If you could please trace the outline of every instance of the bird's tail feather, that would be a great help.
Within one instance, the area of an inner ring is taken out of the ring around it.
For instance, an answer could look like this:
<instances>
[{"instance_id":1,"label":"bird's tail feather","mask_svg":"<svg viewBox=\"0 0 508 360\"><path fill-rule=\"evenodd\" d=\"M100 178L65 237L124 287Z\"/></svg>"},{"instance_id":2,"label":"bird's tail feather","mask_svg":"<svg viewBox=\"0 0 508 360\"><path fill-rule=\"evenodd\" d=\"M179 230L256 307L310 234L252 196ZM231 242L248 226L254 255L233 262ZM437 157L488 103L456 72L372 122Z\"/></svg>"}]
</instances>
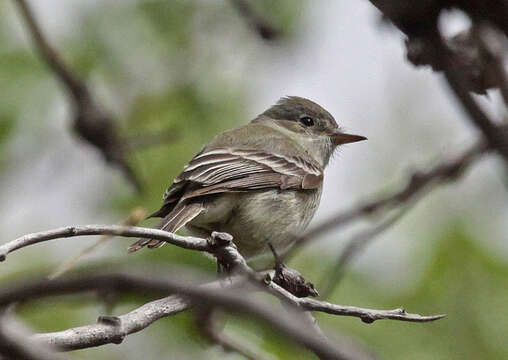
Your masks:
<instances>
[{"instance_id":1,"label":"bird's tail feather","mask_svg":"<svg viewBox=\"0 0 508 360\"><path fill-rule=\"evenodd\" d=\"M202 203L193 203L189 204L178 204L167 216L163 218L161 222L153 228L164 230L170 232L176 232L182 227L201 213L203 209ZM141 238L129 246L128 251L130 253L134 252L146 246L149 248L158 248L165 244L166 242L162 240Z\"/></svg>"}]
</instances>

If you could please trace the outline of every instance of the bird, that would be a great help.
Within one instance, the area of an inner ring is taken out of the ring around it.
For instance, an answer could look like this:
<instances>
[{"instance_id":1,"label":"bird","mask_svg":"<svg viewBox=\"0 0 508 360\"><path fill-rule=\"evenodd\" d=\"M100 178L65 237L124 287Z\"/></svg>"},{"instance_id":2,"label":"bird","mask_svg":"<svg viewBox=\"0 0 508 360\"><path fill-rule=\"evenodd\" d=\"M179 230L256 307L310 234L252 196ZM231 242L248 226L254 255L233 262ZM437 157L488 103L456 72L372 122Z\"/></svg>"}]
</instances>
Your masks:
<instances>
[{"instance_id":1,"label":"bird","mask_svg":"<svg viewBox=\"0 0 508 360\"><path fill-rule=\"evenodd\" d=\"M184 227L193 236L209 238L214 231L232 234L233 242L241 254L247 261L268 253L271 249L283 255L308 226L318 207L322 194L324 171L333 153L341 145L366 140L364 136L345 133L337 124L333 116L317 103L303 97L289 96L280 99L277 103L245 125L224 132L216 136L191 159L164 194L161 208L150 216L163 218L155 227L170 232L175 232ZM165 244L161 239L139 239L128 248L129 254L145 247L158 248Z\"/></svg>"}]
</instances>

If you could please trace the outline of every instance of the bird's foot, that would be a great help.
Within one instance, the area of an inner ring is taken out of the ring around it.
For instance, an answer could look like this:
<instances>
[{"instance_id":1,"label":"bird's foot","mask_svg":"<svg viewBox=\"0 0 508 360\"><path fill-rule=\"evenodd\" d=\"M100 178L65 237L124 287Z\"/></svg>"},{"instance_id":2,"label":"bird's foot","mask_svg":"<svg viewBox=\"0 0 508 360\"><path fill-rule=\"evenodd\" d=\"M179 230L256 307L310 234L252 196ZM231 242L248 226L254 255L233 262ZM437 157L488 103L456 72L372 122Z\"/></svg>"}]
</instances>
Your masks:
<instances>
[{"instance_id":1,"label":"bird's foot","mask_svg":"<svg viewBox=\"0 0 508 360\"><path fill-rule=\"evenodd\" d=\"M312 283L306 280L298 271L288 267L283 263L272 245L268 244L274 256L275 260L275 274L273 278L274 282L297 297L307 297L309 296L316 297L320 295Z\"/></svg>"}]
</instances>

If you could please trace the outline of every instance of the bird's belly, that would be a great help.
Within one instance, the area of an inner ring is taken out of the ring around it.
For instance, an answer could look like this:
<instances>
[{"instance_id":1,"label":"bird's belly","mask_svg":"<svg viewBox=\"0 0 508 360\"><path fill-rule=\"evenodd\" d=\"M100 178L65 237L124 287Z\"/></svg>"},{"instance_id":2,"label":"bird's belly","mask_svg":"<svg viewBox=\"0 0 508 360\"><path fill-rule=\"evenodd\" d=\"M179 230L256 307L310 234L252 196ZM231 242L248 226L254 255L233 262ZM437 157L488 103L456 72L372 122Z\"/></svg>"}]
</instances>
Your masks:
<instances>
[{"instance_id":1,"label":"bird's belly","mask_svg":"<svg viewBox=\"0 0 508 360\"><path fill-rule=\"evenodd\" d=\"M284 253L297 237L305 230L313 216L319 204L321 189L303 191L281 190L274 190L244 193L223 194L215 199L213 206L207 206L208 210L193 220L188 228L193 234L204 236L195 232L204 230L209 233L213 231L220 231L229 233L234 237L234 242L243 256L248 259L269 252L268 243L272 244L279 253Z\"/></svg>"}]
</instances>

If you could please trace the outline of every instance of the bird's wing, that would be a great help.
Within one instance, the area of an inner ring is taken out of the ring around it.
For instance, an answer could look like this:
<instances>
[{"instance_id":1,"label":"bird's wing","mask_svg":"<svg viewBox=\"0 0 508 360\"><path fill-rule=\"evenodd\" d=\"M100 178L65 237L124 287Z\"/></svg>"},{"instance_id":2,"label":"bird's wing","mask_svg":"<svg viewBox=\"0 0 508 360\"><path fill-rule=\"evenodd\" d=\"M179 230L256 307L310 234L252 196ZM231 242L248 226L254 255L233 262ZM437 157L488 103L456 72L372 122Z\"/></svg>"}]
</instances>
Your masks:
<instances>
[{"instance_id":1,"label":"bird's wing","mask_svg":"<svg viewBox=\"0 0 508 360\"><path fill-rule=\"evenodd\" d=\"M153 216L161 216L180 201L200 196L226 192L237 192L272 188L287 189L316 189L322 184L323 172L320 166L316 162L297 157L275 154L271 154L257 150L249 150L224 147L201 152L197 155L184 167L184 171L175 179L173 184L166 192L163 198L164 206Z\"/></svg>"}]
</instances>

